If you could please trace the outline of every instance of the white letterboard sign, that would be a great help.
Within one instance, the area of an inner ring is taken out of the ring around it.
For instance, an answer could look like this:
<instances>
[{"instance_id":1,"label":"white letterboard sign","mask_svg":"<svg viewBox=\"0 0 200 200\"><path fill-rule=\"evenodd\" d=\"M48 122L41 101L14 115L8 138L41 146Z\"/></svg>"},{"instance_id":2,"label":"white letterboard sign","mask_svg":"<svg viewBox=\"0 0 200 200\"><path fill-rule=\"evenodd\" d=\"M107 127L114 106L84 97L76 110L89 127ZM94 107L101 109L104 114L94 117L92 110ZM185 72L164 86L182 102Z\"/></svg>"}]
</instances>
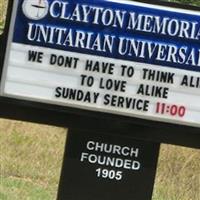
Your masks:
<instances>
[{"instance_id":1,"label":"white letterboard sign","mask_svg":"<svg viewBox=\"0 0 200 200\"><path fill-rule=\"evenodd\" d=\"M15 99L26 100L107 113L186 125L195 126L200 126L200 12L147 4L146 3L96 0L15 0L10 28L7 49L1 84L1 95Z\"/></svg>"}]
</instances>

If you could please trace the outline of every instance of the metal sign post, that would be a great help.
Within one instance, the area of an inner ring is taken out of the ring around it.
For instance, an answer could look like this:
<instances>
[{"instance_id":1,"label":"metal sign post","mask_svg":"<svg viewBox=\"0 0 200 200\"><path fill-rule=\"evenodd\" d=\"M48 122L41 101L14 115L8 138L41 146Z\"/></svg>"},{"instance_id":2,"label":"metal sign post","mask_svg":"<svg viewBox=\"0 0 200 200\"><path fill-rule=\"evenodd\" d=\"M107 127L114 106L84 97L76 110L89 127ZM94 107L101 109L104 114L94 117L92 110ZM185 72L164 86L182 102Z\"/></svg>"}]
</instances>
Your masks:
<instances>
[{"instance_id":1,"label":"metal sign post","mask_svg":"<svg viewBox=\"0 0 200 200\"><path fill-rule=\"evenodd\" d=\"M126 199L130 199L151 200L159 150L159 144L157 143L140 141L125 137L118 137L101 133L99 134L91 132L78 130L70 130L68 134L64 157L63 165L58 194L58 200L102 200L108 200L113 199L117 200Z\"/></svg>"}]
</instances>

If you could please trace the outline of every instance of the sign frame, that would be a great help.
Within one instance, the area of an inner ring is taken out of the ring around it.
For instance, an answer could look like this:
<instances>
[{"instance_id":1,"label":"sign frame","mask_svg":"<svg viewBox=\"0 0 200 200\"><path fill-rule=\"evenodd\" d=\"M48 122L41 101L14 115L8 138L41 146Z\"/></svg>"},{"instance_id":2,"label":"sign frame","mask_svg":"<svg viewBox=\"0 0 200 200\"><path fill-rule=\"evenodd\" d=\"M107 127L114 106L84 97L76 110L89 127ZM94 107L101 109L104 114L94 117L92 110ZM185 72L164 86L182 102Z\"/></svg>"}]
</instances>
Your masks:
<instances>
[{"instance_id":1,"label":"sign frame","mask_svg":"<svg viewBox=\"0 0 200 200\"><path fill-rule=\"evenodd\" d=\"M148 120L118 115L85 110L80 109L35 102L30 101L14 99L0 96L0 117L27 121L47 124L72 128L79 128L87 130L105 131L114 134L130 136L134 138L165 143L181 145L196 148L200 148L200 139L199 128L183 125ZM8 10L4 32L0 37L0 73L2 74L3 65L5 57L6 46L8 38L9 29L14 1L9 0ZM169 3L156 1L148 4L152 4L168 6L172 6L176 8L188 9L196 11L200 11L200 8ZM140 134L132 134L131 130L139 130L133 132L137 132ZM149 3L146 1L138 1L140 2Z\"/></svg>"}]
</instances>

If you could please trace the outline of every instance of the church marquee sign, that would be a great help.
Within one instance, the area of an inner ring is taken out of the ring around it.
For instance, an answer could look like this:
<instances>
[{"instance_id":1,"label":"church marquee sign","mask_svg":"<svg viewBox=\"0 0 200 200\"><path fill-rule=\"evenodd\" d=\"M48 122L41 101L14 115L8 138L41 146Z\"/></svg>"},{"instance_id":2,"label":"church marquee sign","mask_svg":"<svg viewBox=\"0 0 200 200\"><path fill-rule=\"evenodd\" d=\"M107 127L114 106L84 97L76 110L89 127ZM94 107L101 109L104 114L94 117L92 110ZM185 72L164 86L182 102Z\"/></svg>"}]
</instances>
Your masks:
<instances>
[{"instance_id":1,"label":"church marquee sign","mask_svg":"<svg viewBox=\"0 0 200 200\"><path fill-rule=\"evenodd\" d=\"M16 0L14 4L1 85L1 95L6 97L63 106L119 115L194 126L200 126L200 42L200 13L196 11L191 11L175 8L136 2L77 0Z\"/></svg>"}]
</instances>

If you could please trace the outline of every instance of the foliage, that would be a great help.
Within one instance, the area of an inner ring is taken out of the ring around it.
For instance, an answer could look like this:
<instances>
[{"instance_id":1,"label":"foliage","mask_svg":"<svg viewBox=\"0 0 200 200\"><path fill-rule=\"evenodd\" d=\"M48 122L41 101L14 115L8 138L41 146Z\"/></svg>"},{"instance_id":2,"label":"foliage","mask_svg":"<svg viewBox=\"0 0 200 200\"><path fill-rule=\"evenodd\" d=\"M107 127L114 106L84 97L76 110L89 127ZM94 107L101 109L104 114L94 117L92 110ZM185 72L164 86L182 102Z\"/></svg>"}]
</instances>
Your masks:
<instances>
[{"instance_id":1,"label":"foliage","mask_svg":"<svg viewBox=\"0 0 200 200\"><path fill-rule=\"evenodd\" d=\"M179 3L187 5L200 6L200 1L198 0L163 0L165 1Z\"/></svg>"}]
</instances>

